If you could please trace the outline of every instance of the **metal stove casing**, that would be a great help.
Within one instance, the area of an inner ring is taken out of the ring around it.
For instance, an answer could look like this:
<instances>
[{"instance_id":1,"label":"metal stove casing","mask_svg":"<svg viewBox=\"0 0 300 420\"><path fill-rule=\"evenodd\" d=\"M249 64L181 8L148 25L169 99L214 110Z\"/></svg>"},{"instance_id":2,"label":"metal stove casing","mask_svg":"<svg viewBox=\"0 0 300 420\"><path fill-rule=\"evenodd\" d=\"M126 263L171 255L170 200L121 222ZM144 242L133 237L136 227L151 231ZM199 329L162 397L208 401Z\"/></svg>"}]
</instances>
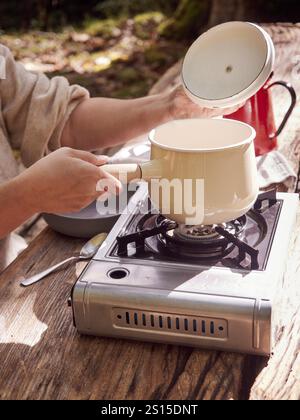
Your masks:
<instances>
[{"instance_id":1,"label":"metal stove casing","mask_svg":"<svg viewBox=\"0 0 300 420\"><path fill-rule=\"evenodd\" d=\"M277 198L283 201L281 212L267 265L264 271L252 271L169 262L138 259L134 260L124 257L111 256L111 251L116 243L116 238L147 196L147 187L143 183L129 203L129 214L122 215L97 254L89 264L76 283L72 292L72 303L74 323L78 331L83 334L165 343L211 349L263 355L270 355L272 348L272 343L276 327L276 305L274 306L275 293L283 279L291 233L295 222L299 199L297 194L277 194ZM125 277L119 278L123 273Z\"/></svg>"}]
</instances>

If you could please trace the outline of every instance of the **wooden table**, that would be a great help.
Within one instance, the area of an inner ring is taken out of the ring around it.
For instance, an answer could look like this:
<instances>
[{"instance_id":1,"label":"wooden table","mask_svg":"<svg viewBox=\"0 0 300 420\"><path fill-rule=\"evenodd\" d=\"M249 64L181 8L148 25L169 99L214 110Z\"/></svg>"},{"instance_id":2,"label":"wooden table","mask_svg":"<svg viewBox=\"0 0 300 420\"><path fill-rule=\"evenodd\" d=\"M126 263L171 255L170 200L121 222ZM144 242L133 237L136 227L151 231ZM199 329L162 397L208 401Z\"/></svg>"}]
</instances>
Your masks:
<instances>
[{"instance_id":1,"label":"wooden table","mask_svg":"<svg viewBox=\"0 0 300 420\"><path fill-rule=\"evenodd\" d=\"M70 291L82 267L71 267L53 275L39 284L26 289L20 287L19 283L23 276L31 275L79 250L84 242L63 237L47 228L14 263L0 277L0 399L249 399L300 399L300 222L300 216L291 244L288 267L284 281L284 290L278 292L278 304L282 305L281 327L278 332L277 343L270 361L264 358L211 351L204 351L167 345L143 343L79 336L73 326L71 309L66 306ZM300 55L300 26L286 25L267 26L277 46L277 64L276 77L291 80L291 72L297 65L292 62L295 56ZM282 150L298 168L300 131L300 113L298 108L281 138ZM276 92L276 111L279 118L287 105L288 97L278 88ZM300 90L300 79L294 71L293 84Z\"/></svg>"}]
</instances>

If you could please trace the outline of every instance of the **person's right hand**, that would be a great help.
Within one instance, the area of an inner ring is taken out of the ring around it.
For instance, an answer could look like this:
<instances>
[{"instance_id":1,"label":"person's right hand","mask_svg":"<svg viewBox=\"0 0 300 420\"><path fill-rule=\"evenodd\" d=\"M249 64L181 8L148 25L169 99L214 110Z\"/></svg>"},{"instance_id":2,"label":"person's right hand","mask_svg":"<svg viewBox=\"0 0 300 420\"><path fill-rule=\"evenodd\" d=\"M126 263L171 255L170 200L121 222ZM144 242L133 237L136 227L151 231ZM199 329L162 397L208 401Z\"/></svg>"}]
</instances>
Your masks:
<instances>
[{"instance_id":1,"label":"person's right hand","mask_svg":"<svg viewBox=\"0 0 300 420\"><path fill-rule=\"evenodd\" d=\"M24 189L24 199L32 208L34 212L60 213L75 212L80 210L87 206L105 192L97 191L97 184L100 179L106 179L111 187L112 192L121 190L121 183L111 175L104 172L99 166L107 163L107 156L96 156L91 153L67 148L61 148L36 163L20 175L20 180Z\"/></svg>"}]
</instances>

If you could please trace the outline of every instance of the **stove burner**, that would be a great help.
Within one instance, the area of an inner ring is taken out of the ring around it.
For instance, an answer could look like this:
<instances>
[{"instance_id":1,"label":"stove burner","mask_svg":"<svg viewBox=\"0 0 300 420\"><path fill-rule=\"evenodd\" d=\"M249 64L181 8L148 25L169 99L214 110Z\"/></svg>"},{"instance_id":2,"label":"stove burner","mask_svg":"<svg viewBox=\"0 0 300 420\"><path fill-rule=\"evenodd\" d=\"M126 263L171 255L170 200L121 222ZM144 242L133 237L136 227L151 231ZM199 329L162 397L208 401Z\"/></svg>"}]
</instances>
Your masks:
<instances>
[{"instance_id":1,"label":"stove burner","mask_svg":"<svg viewBox=\"0 0 300 420\"><path fill-rule=\"evenodd\" d=\"M174 231L174 237L176 237L180 239L185 239L191 241L212 240L210 239L220 238L220 234L214 229L218 226L217 225L213 225L207 226L206 225L194 226L181 225L176 229ZM219 226L221 226L225 228L226 226L227 225L223 224Z\"/></svg>"},{"instance_id":2,"label":"stove burner","mask_svg":"<svg viewBox=\"0 0 300 420\"><path fill-rule=\"evenodd\" d=\"M130 222L117 237L117 245L113 251L115 256L137 259L144 259L192 264L226 267L234 269L251 270L263 269L266 263L276 224L280 213L282 204L280 200L276 202L276 192L270 191L260 195L253 208L243 217L225 224L204 226L192 226L178 225L159 214L152 208L149 200L144 203L144 208L151 208L155 212L144 213L133 217Z\"/></svg>"},{"instance_id":3,"label":"stove burner","mask_svg":"<svg viewBox=\"0 0 300 420\"><path fill-rule=\"evenodd\" d=\"M162 233L158 237L162 250L173 255L190 258L196 258L200 260L207 259L213 259L220 258L227 255L234 247L233 241L229 240L222 235L218 229L224 229L230 236L238 238L241 234L246 224L246 217L241 218L232 222L220 225L209 225L187 226L183 225L179 226L175 229Z\"/></svg>"}]
</instances>

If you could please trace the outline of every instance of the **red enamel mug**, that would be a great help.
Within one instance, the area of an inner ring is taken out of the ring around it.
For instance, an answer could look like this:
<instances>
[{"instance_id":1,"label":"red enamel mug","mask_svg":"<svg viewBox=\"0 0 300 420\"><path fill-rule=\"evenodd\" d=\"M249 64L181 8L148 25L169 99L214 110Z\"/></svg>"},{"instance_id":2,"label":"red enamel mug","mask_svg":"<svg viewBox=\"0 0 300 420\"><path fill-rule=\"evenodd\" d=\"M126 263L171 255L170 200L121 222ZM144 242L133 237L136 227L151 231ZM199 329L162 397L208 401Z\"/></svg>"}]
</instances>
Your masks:
<instances>
[{"instance_id":1,"label":"red enamel mug","mask_svg":"<svg viewBox=\"0 0 300 420\"><path fill-rule=\"evenodd\" d=\"M277 138L283 130L287 123L295 107L297 100L296 92L295 91L291 84L283 81L271 82L272 74L267 83L252 97L245 103L245 105L236 112L226 117L227 118L244 122L251 126L256 130L257 134L255 142L255 151L257 156L265 154L277 148ZM291 97L291 104L285 115L278 129L276 127L273 106L272 93L271 91L274 86L281 86L287 89Z\"/></svg>"}]
</instances>

